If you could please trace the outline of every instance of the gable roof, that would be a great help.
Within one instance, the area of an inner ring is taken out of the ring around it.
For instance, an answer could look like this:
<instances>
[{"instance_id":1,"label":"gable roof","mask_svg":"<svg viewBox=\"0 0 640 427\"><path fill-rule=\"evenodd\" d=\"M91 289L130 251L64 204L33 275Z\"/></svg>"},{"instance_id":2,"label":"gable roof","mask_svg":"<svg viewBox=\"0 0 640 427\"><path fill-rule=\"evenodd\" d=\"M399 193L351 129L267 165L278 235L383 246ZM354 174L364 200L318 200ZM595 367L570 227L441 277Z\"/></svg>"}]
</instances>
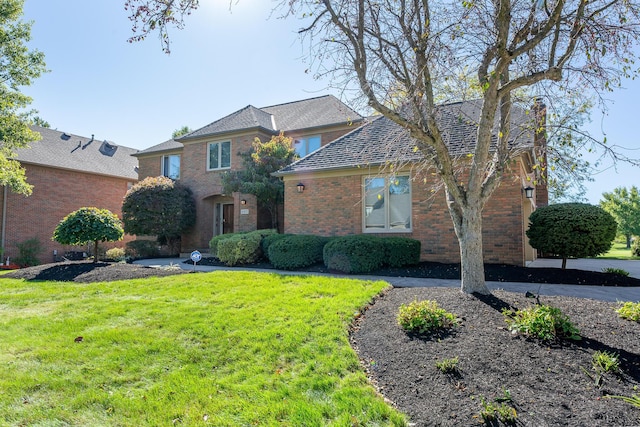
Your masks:
<instances>
[{"instance_id":1,"label":"gable roof","mask_svg":"<svg viewBox=\"0 0 640 427\"><path fill-rule=\"evenodd\" d=\"M137 180L138 176L137 170L138 160L131 155L137 152L135 149L117 145L111 142L98 140L71 134L38 126L30 127L42 136L41 140L31 143L29 147L16 150L16 160L23 163L78 171L101 175Z\"/></svg>"},{"instance_id":2,"label":"gable roof","mask_svg":"<svg viewBox=\"0 0 640 427\"><path fill-rule=\"evenodd\" d=\"M206 136L215 135L251 129L260 129L275 134L281 131L288 131L317 128L360 121L364 118L332 95L324 96L261 108L257 108L251 105L213 122L178 139L178 141L185 141Z\"/></svg>"},{"instance_id":3,"label":"gable roof","mask_svg":"<svg viewBox=\"0 0 640 427\"><path fill-rule=\"evenodd\" d=\"M421 160L425 157L420 151L416 151L417 141L409 135L409 131L384 116L377 116L351 132L333 141L316 151L275 173L279 176L304 172L350 168L372 165L380 165L390 161L408 162ZM445 142L453 156L469 154L475 149L477 124L483 101L474 100L442 105L437 108L437 120ZM530 119L521 108L514 108L512 112L512 137L509 143L512 149L525 149L533 147L533 133L531 129ZM498 141L495 134L492 141Z\"/></svg>"},{"instance_id":4,"label":"gable roof","mask_svg":"<svg viewBox=\"0 0 640 427\"><path fill-rule=\"evenodd\" d=\"M138 151L131 155L138 157L142 155L149 154L157 154L161 152L165 152L177 150L181 150L184 147L183 144L174 139L171 139L151 147L144 150Z\"/></svg>"}]
</instances>

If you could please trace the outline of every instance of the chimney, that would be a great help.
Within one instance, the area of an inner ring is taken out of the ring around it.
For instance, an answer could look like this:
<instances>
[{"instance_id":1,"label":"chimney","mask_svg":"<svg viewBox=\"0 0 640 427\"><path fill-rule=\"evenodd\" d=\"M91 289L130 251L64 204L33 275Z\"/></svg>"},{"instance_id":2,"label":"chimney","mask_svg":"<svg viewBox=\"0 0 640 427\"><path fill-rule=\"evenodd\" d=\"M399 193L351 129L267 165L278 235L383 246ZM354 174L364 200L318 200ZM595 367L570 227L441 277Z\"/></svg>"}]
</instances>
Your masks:
<instances>
[{"instance_id":1,"label":"chimney","mask_svg":"<svg viewBox=\"0 0 640 427\"><path fill-rule=\"evenodd\" d=\"M546 123L547 111L546 106L543 102L542 98L536 98L533 105L532 110L534 114L535 121L534 148L535 162L537 166L536 172L535 199L535 205L539 207L548 205L549 201L548 186L547 187L548 180L547 145Z\"/></svg>"}]
</instances>

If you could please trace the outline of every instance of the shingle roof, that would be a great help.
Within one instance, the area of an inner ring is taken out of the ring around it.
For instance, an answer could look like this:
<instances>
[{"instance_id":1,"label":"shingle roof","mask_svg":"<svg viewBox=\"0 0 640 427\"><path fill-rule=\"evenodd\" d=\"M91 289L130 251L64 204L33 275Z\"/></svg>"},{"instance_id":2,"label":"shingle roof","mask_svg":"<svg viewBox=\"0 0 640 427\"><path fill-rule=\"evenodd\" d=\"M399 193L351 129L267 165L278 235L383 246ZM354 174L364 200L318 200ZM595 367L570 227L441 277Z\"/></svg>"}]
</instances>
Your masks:
<instances>
[{"instance_id":1,"label":"shingle roof","mask_svg":"<svg viewBox=\"0 0 640 427\"><path fill-rule=\"evenodd\" d=\"M248 129L262 129L274 133L281 131L288 131L336 125L362 120L362 116L331 95L303 100L261 108L257 108L250 105L188 134L178 140L183 141L204 136L221 134Z\"/></svg>"},{"instance_id":2,"label":"shingle roof","mask_svg":"<svg viewBox=\"0 0 640 427\"><path fill-rule=\"evenodd\" d=\"M139 151L132 155L137 156L148 154L155 154L161 152L175 150L180 150L184 147L182 143L179 142L174 139L171 139L164 142L151 147L144 150Z\"/></svg>"},{"instance_id":3,"label":"shingle roof","mask_svg":"<svg viewBox=\"0 0 640 427\"><path fill-rule=\"evenodd\" d=\"M97 174L138 180L137 170L138 162L136 158L132 156L137 150L123 146L119 146L111 142L84 137L37 126L32 126L33 130L41 134L42 139L30 144L30 148L23 148L16 150L16 159L22 163L34 164L51 167L67 169Z\"/></svg>"},{"instance_id":4,"label":"shingle roof","mask_svg":"<svg viewBox=\"0 0 640 427\"><path fill-rule=\"evenodd\" d=\"M422 152L416 151L416 141L409 136L409 131L383 116L377 116L351 132L335 140L316 151L277 172L276 175L283 175L322 170L350 168L371 165L379 165L389 161L416 161L423 158ZM462 155L470 153L475 149L477 122L481 109L481 101L466 101L438 107L437 118L445 142L453 155ZM533 145L533 137L530 127L530 120L521 109L512 109L512 128L510 144L512 148L529 147Z\"/></svg>"},{"instance_id":5,"label":"shingle roof","mask_svg":"<svg viewBox=\"0 0 640 427\"><path fill-rule=\"evenodd\" d=\"M275 119L276 130L288 131L327 126L359 121L364 118L332 95L319 97L262 108L261 110L273 115Z\"/></svg>"}]
</instances>

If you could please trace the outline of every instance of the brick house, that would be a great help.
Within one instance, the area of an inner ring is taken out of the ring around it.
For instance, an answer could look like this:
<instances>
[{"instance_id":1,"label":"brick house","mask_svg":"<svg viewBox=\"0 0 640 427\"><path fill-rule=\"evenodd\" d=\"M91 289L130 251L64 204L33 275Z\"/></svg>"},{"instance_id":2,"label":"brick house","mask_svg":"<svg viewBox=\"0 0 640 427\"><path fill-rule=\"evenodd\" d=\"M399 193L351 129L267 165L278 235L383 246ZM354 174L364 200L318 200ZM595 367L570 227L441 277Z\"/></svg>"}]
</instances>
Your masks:
<instances>
[{"instance_id":1,"label":"brick house","mask_svg":"<svg viewBox=\"0 0 640 427\"><path fill-rule=\"evenodd\" d=\"M110 143L50 129L34 126L33 130L43 136L40 141L32 143L30 148L18 149L16 158L26 170L27 181L33 186L33 193L28 197L13 193L6 186L0 190L0 240L5 262L7 257L14 258L19 254L17 245L33 238L39 239L42 249L39 262L45 263L60 260L65 251L87 249L63 246L51 240L55 228L66 215L84 206L92 206L107 209L121 217L122 200L131 185L137 181L137 159L131 155L137 150ZM117 246L124 246L121 241Z\"/></svg>"},{"instance_id":2,"label":"brick house","mask_svg":"<svg viewBox=\"0 0 640 427\"><path fill-rule=\"evenodd\" d=\"M223 194L221 175L225 171L242 169L243 163L240 154L248 151L255 138L267 141L282 131L285 135L294 139L294 146L299 155L303 157L352 130L364 120L360 115L333 96L323 96L303 100L261 108L250 105L177 139L169 140L136 153L139 164L139 179L162 175L177 179L192 190L196 203L196 224L192 232L182 236L181 247L182 252L188 252L194 249L208 249L208 243L212 236L231 232L248 231L272 226L269 213L258 205L254 196L240 193Z\"/></svg>"},{"instance_id":3,"label":"brick house","mask_svg":"<svg viewBox=\"0 0 640 427\"><path fill-rule=\"evenodd\" d=\"M416 145L406 130L384 117L380 116L369 120L363 125L276 173L283 178L285 186L285 217L284 232L289 233L335 236L366 233L384 236L403 236L420 240L422 245L421 260L440 262L460 262L460 251L444 196L432 170L424 166L422 154L414 149ZM535 150L544 150L546 142L543 132L534 132L530 117L520 110L513 110L512 139L510 143L515 158L500 185L488 202L483 213L483 237L485 262L510 264L521 266L534 259L536 255L525 234L530 213L538 206L547 205L547 190L542 186L534 190L535 197L527 198L524 191L534 174ZM478 100L440 106L439 113L440 127L452 152L463 162L475 147L476 122L481 106ZM544 108L540 104L537 115L542 121Z\"/></svg>"}]
</instances>

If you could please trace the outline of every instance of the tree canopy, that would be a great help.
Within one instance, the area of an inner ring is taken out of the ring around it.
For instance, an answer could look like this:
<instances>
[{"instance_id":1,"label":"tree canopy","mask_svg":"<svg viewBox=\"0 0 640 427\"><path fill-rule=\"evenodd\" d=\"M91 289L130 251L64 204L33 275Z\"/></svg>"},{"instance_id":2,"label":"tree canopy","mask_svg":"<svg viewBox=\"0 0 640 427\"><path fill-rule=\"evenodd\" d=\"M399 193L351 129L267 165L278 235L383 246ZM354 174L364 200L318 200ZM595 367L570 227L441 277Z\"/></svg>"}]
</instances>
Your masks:
<instances>
[{"instance_id":1,"label":"tree canopy","mask_svg":"<svg viewBox=\"0 0 640 427\"><path fill-rule=\"evenodd\" d=\"M121 222L117 215L106 209L101 209L94 207L83 207L66 216L58 225L54 231L52 239L63 245L83 245L90 242L94 242L94 264L98 259L98 245L100 241L106 242L122 240L124 233Z\"/></svg>"},{"instance_id":2,"label":"tree canopy","mask_svg":"<svg viewBox=\"0 0 640 427\"><path fill-rule=\"evenodd\" d=\"M600 207L582 203L562 203L539 208L530 215L530 226L526 233L530 240L531 246L545 253L559 256L563 259L562 268L566 268L567 257L593 257L607 252L610 248L616 234L617 223L613 217Z\"/></svg>"},{"instance_id":3,"label":"tree canopy","mask_svg":"<svg viewBox=\"0 0 640 427\"><path fill-rule=\"evenodd\" d=\"M284 195L284 185L280 178L270 175L292 163L296 157L296 152L292 145L292 139L282 133L263 143L259 138L255 138L250 151L241 154L243 161L243 170L225 172L222 177L223 191L227 194L238 192L255 195L258 203L267 208L271 214L272 228L277 229L278 207L283 201Z\"/></svg>"},{"instance_id":4,"label":"tree canopy","mask_svg":"<svg viewBox=\"0 0 640 427\"><path fill-rule=\"evenodd\" d=\"M191 132L192 132L192 130L189 126L185 125L180 128L176 129L172 134L172 138L174 138L174 139L185 135Z\"/></svg>"},{"instance_id":5,"label":"tree canopy","mask_svg":"<svg viewBox=\"0 0 640 427\"><path fill-rule=\"evenodd\" d=\"M31 84L33 80L46 71L43 53L36 50L29 50L26 44L30 39L31 23L22 22L20 19L23 14L23 6L24 0L7 0L0 2L0 186L7 186L14 192L26 195L31 194L32 186L27 183L25 171L15 159L16 149L27 147L29 143L40 139L40 135L29 128L31 121L29 112L24 110L31 102L31 98L21 93L20 88Z\"/></svg>"},{"instance_id":6,"label":"tree canopy","mask_svg":"<svg viewBox=\"0 0 640 427\"><path fill-rule=\"evenodd\" d=\"M617 187L611 193L606 192L602 194L603 199L600 202L600 206L614 217L618 224L618 233L625 237L627 248L631 248L631 240L632 236L640 236L640 196L637 186L632 186L629 190L625 187Z\"/></svg>"},{"instance_id":7,"label":"tree canopy","mask_svg":"<svg viewBox=\"0 0 640 427\"><path fill-rule=\"evenodd\" d=\"M195 204L191 190L168 177L158 176L160 177L148 177L131 187L125 196L123 203L122 210L124 229L127 233L138 235L148 235L157 236L161 243L166 243L172 252L179 251L178 243L182 234L195 224L196 215Z\"/></svg>"},{"instance_id":8,"label":"tree canopy","mask_svg":"<svg viewBox=\"0 0 640 427\"><path fill-rule=\"evenodd\" d=\"M638 4L634 1L612 0L513 0L496 2L487 0L453 2L396 0L284 0L278 2L283 15L300 17L303 26L301 32L319 76L330 76L331 84L346 92L353 88L370 107L406 129L417 142L416 146L443 185L445 198L459 243L461 256L461 290L470 293L489 293L484 280L482 229L482 212L486 203L508 172L514 152L512 142L520 131L511 128L513 107L519 103L526 109L534 103L532 97L556 97L588 90L605 90L616 86L622 76L631 74L640 32ZM477 131L472 153L462 158L447 145L446 131L440 127L438 87L451 86L461 92L466 81L481 90L481 110L474 120ZM158 31L165 50L169 48L168 27L183 25L182 17L197 8L198 1L126 0L134 25L134 39ZM545 178L545 161L537 167Z\"/></svg>"}]
</instances>

